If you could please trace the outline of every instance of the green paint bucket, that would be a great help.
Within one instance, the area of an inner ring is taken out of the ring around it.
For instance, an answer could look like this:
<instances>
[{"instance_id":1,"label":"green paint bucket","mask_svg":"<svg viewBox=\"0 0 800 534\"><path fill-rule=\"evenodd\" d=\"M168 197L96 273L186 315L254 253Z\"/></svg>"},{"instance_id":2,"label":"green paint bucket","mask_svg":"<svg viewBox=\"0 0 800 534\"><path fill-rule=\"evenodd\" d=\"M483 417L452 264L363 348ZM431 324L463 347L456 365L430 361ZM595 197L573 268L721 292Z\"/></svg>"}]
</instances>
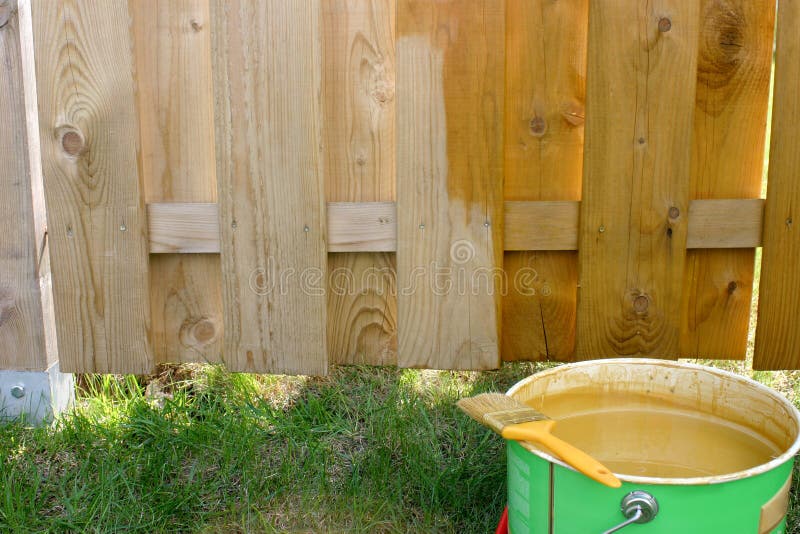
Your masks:
<instances>
[{"instance_id":1,"label":"green paint bucket","mask_svg":"<svg viewBox=\"0 0 800 534\"><path fill-rule=\"evenodd\" d=\"M618 472L611 461L617 456L629 456L647 448L689 458L688 464L722 457L748 444L735 439L695 442L681 438L680 428L668 426L649 428L630 413L631 421L639 421L629 429L616 424L612 436L602 428L585 430L596 442L576 444L610 467L623 483L620 489L605 487L572 469L544 449L528 442L508 442L508 510L509 530L512 534L535 533L571 534L602 533L628 522L619 530L633 534L748 533L783 533L786 529L786 515L794 456L800 448L800 415L795 407L778 393L750 379L712 368L669 361L645 359L610 359L563 365L524 379L509 390L508 394L533 406L567 426L569 418L592 410L613 414L617 423L628 417L628 406L614 406L621 399L634 399L638 406L671 406L680 414L692 414L694 425L718 420L768 444L775 452L761 462L741 470L698 476L655 476L649 474ZM579 407L581 413L571 414L563 405L549 400L569 397L593 399ZM640 452L649 458L653 452Z\"/></svg>"}]
</instances>

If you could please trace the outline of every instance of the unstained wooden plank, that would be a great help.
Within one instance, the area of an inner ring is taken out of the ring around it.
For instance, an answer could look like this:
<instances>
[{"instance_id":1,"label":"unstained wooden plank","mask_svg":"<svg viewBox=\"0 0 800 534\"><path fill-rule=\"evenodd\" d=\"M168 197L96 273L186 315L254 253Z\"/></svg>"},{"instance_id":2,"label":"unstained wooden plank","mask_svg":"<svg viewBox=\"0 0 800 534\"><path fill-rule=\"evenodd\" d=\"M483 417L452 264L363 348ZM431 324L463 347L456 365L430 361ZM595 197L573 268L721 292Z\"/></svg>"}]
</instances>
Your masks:
<instances>
[{"instance_id":1,"label":"unstained wooden plank","mask_svg":"<svg viewBox=\"0 0 800 534\"><path fill-rule=\"evenodd\" d=\"M703 0L701 4L696 99L694 123L690 199L756 199L760 196L772 54L775 0ZM754 249L725 250L691 250L687 255L684 281L681 332L681 356L697 358L744 358L746 353L753 281ZM739 225L747 220L745 212L718 221ZM744 232L731 232L730 236L743 236ZM691 225L688 248L692 248Z\"/></svg>"},{"instance_id":2,"label":"unstained wooden plank","mask_svg":"<svg viewBox=\"0 0 800 534\"><path fill-rule=\"evenodd\" d=\"M212 0L211 17L215 101L216 163L219 200L224 319L224 360L230 369L239 371L325 375L327 371L326 342L326 261L323 170L320 151L322 114L320 101L321 59L320 3L316 0L277 0L266 2Z\"/></svg>"},{"instance_id":3,"label":"unstained wooden plank","mask_svg":"<svg viewBox=\"0 0 800 534\"><path fill-rule=\"evenodd\" d=\"M323 4L323 91L326 198L347 210L347 205L339 203L395 201L395 106L394 89L395 67L395 0L325 0ZM343 241L342 253L330 254L328 258L330 277L328 288L328 346L331 363L396 364L396 330L397 298L394 290L396 255L383 252L353 253L365 244L364 235L341 235L339 226L331 225L328 229L329 253L332 240ZM395 217L381 217L382 227L396 237ZM391 248L381 249L395 251L396 238L382 241Z\"/></svg>"},{"instance_id":4,"label":"unstained wooden plank","mask_svg":"<svg viewBox=\"0 0 800 534\"><path fill-rule=\"evenodd\" d=\"M576 354L580 359L625 355L647 355L673 359L679 355L680 312L684 270L689 199L691 131L695 96L695 76L699 13L697 3L669 0L643 3L636 0L590 3L587 75L586 136L579 241L579 277Z\"/></svg>"},{"instance_id":5,"label":"unstained wooden plank","mask_svg":"<svg viewBox=\"0 0 800 534\"><path fill-rule=\"evenodd\" d=\"M147 227L139 168L139 124L136 112L136 86L130 16L126 0L79 1L66 0L59 2L34 2L32 13L41 143L56 318L61 370L67 372L146 373L154 367L148 336L150 324Z\"/></svg>"},{"instance_id":6,"label":"unstained wooden plank","mask_svg":"<svg viewBox=\"0 0 800 534\"><path fill-rule=\"evenodd\" d=\"M506 201L576 201L580 199L582 165L588 0L553 2L549 0L508 0L506 18L505 193ZM553 252L506 252L504 268L509 280L508 291L503 300L503 359L567 359L574 351L577 284L577 256L574 251L578 240L575 232L574 247L555 246ZM545 232L532 231L509 220L507 209L506 243L527 238L540 244ZM552 230L565 229L564 221L556 221ZM567 223L578 224L577 217Z\"/></svg>"},{"instance_id":7,"label":"unstained wooden plank","mask_svg":"<svg viewBox=\"0 0 800 534\"><path fill-rule=\"evenodd\" d=\"M800 111L800 33L796 30L800 25L800 3L781 0L778 4L774 92L768 185L765 209L762 260L754 360L753 366L757 369L800 369L800 273L798 266L800 262L800 189L797 185L797 177L800 172L800 130L797 125Z\"/></svg>"},{"instance_id":8,"label":"unstained wooden plank","mask_svg":"<svg viewBox=\"0 0 800 534\"><path fill-rule=\"evenodd\" d=\"M210 24L208 0L138 0L130 2L135 36L143 178L147 202L216 202L213 100L210 45ZM157 362L220 361L223 331L220 262L218 254L164 255L151 256L150 271L150 290L152 321L151 338ZM186 221L185 230L201 231L200 222ZM218 225L215 212L214 228L218 253ZM166 249L175 243L155 242Z\"/></svg>"},{"instance_id":9,"label":"unstained wooden plank","mask_svg":"<svg viewBox=\"0 0 800 534\"><path fill-rule=\"evenodd\" d=\"M502 225L503 207L502 156L505 3L488 0L465 2L447 0L439 2L402 0L398 1L397 86L398 319L398 362L400 366L454 369L489 369L499 365L501 276L497 276L502 263Z\"/></svg>"},{"instance_id":10,"label":"unstained wooden plank","mask_svg":"<svg viewBox=\"0 0 800 534\"><path fill-rule=\"evenodd\" d=\"M36 95L29 9L29 3L22 1L18 6L9 0L0 0L0 115L5 119L0 131L0 225L9 230L0 242L0 370L43 370L58 358L52 313L50 273L45 233L46 218L44 204L39 146Z\"/></svg>"}]
</instances>

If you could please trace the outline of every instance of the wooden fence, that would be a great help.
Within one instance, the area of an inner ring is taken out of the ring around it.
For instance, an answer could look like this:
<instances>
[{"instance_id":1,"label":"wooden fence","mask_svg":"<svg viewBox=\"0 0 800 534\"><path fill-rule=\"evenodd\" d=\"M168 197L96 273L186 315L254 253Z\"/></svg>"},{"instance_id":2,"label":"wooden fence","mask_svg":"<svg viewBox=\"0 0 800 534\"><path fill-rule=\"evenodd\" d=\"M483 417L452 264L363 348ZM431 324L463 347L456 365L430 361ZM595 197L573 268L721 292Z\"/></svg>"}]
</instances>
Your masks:
<instances>
[{"instance_id":1,"label":"wooden fence","mask_svg":"<svg viewBox=\"0 0 800 534\"><path fill-rule=\"evenodd\" d=\"M0 129L1 201L5 236L0 247L0 368L38 369L57 356L63 371L148 373L157 362L219 361L236 371L324 374L330 364L360 363L459 369L494 369L502 360L577 359L617 356L743 358L746 353L756 248L763 246L755 368L800 368L800 231L792 216L800 198L796 177L800 167L800 3L780 1L775 41L775 0L563 0L0 0L0 108L6 124ZM777 44L769 180L765 201L761 192L774 40Z\"/></svg>"}]
</instances>

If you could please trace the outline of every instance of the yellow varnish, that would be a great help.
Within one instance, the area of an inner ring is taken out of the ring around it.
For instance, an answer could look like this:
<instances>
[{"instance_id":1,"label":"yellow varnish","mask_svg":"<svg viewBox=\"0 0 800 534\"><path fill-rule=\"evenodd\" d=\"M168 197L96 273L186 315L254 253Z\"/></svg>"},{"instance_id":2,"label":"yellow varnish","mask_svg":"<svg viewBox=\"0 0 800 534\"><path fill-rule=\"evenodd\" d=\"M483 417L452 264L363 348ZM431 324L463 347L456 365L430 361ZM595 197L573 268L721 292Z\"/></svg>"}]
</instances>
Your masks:
<instances>
[{"instance_id":1,"label":"yellow varnish","mask_svg":"<svg viewBox=\"0 0 800 534\"><path fill-rule=\"evenodd\" d=\"M617 474L640 476L674 478L701 477L728 474L748 469L764 463L780 454L780 448L754 430L725 420L711 414L676 406L667 399L643 395L583 390L579 393L561 394L528 401L529 405L557 421L553 434L581 449L601 462Z\"/></svg>"}]
</instances>

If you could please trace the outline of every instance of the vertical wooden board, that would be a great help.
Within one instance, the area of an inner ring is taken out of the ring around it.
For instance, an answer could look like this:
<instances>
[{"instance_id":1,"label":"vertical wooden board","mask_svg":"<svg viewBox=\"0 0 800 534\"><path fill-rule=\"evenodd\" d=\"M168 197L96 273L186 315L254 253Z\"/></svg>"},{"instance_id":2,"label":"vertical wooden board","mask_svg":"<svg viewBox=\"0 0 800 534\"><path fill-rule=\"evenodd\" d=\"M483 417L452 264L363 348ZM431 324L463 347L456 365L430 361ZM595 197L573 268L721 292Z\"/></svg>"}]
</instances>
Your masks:
<instances>
[{"instance_id":1,"label":"vertical wooden board","mask_svg":"<svg viewBox=\"0 0 800 534\"><path fill-rule=\"evenodd\" d=\"M24 61L32 61L32 56L25 53L25 21L23 16L18 16L13 3L0 1L0 115L6 120L0 131L0 221L3 228L11 229L0 243L0 370L45 370L49 361L43 310L42 293L49 291L49 273L41 271L44 264L42 254L45 244L45 217L41 187L35 187L42 180L38 149L38 128L35 122L35 88L26 84ZM33 124L29 123L27 111L30 97L25 91L33 89Z\"/></svg>"},{"instance_id":2,"label":"vertical wooden board","mask_svg":"<svg viewBox=\"0 0 800 534\"><path fill-rule=\"evenodd\" d=\"M126 1L36 2L32 7L41 142L56 321L62 371L71 372L146 373L152 369L153 361L149 343L148 256L147 225L140 179L138 129L130 15Z\"/></svg>"},{"instance_id":3,"label":"vertical wooden board","mask_svg":"<svg viewBox=\"0 0 800 534\"><path fill-rule=\"evenodd\" d=\"M775 0L704 0L701 4L695 115L694 122L690 194L691 199L756 198L760 196L770 78L775 7ZM687 252L681 323L681 356L697 358L744 358L746 354L752 292L754 260L754 249L720 249L716 250L691 250Z\"/></svg>"},{"instance_id":4,"label":"vertical wooden board","mask_svg":"<svg viewBox=\"0 0 800 534\"><path fill-rule=\"evenodd\" d=\"M778 4L777 22L775 72L769 170L764 222L762 259L754 359L754 369L800 369L800 290L800 272L797 268L800 257L800 190L797 186L797 176L800 171L800 152L796 149L800 141L800 131L797 126L800 115L800 93L797 89L800 84L800 33L796 30L800 24L800 3L781 0Z\"/></svg>"},{"instance_id":5,"label":"vertical wooden board","mask_svg":"<svg viewBox=\"0 0 800 534\"><path fill-rule=\"evenodd\" d=\"M318 0L279 0L264 2L213 0L211 21L214 79L217 177L220 219L224 322L224 358L229 367L238 371L311 374L326 374L326 262L324 192L320 146L321 15Z\"/></svg>"},{"instance_id":6,"label":"vertical wooden board","mask_svg":"<svg viewBox=\"0 0 800 534\"><path fill-rule=\"evenodd\" d=\"M134 26L137 71L143 178L147 202L216 202L216 187L214 150L213 98L210 45L210 26L208 0L155 0L130 2ZM152 320L151 341L157 362L220 361L223 329L220 260L216 254L157 254L150 257L150 293Z\"/></svg>"},{"instance_id":7,"label":"vertical wooden board","mask_svg":"<svg viewBox=\"0 0 800 534\"><path fill-rule=\"evenodd\" d=\"M504 199L525 201L580 200L582 168L588 1L556 2L545 0L511 0L507 2L506 25L505 160ZM577 285L577 254L573 252L505 252L504 267L509 281L508 292L503 299L502 355L504 360L566 359L574 352Z\"/></svg>"},{"instance_id":8,"label":"vertical wooden board","mask_svg":"<svg viewBox=\"0 0 800 534\"><path fill-rule=\"evenodd\" d=\"M675 0L662 0L645 3L627 0L618 2L596 2L590 3L587 74L586 135L579 243L579 277L576 354L580 359L624 355L650 355L672 359L679 355L680 310L686 247L686 224L689 197L691 130L693 117L699 12L697 4Z\"/></svg>"},{"instance_id":9,"label":"vertical wooden board","mask_svg":"<svg viewBox=\"0 0 800 534\"><path fill-rule=\"evenodd\" d=\"M395 201L395 105L394 92L395 0L330 0L323 2L323 94L326 198L329 202ZM396 332L395 253L331 253L328 257L329 278L328 291L328 352L331 363L384 365L396 363Z\"/></svg>"},{"instance_id":10,"label":"vertical wooden board","mask_svg":"<svg viewBox=\"0 0 800 534\"><path fill-rule=\"evenodd\" d=\"M502 251L503 186L502 181L502 136L504 60L504 3L486 0L472 2L444 1L438 2L402 0L398 2L397 78L398 328L398 361L400 366L457 369L487 369L499 365L500 306Z\"/></svg>"}]
</instances>

